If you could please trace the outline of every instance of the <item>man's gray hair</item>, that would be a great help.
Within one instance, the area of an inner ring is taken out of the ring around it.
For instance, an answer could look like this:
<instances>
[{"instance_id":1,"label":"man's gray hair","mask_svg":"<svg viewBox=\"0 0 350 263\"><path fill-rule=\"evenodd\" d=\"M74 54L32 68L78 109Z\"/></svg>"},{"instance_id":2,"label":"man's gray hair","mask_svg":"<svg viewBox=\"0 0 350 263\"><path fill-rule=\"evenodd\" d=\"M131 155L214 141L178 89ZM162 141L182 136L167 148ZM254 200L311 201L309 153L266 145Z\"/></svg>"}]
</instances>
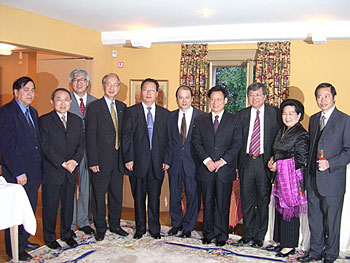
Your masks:
<instances>
[{"instance_id":1,"label":"man's gray hair","mask_svg":"<svg viewBox=\"0 0 350 263\"><path fill-rule=\"evenodd\" d=\"M69 76L69 82L71 83L72 81L75 77L76 76L84 75L85 78L88 84L89 84L90 80L90 78L87 72L88 71L86 71L82 69L76 69L72 71Z\"/></svg>"}]
</instances>

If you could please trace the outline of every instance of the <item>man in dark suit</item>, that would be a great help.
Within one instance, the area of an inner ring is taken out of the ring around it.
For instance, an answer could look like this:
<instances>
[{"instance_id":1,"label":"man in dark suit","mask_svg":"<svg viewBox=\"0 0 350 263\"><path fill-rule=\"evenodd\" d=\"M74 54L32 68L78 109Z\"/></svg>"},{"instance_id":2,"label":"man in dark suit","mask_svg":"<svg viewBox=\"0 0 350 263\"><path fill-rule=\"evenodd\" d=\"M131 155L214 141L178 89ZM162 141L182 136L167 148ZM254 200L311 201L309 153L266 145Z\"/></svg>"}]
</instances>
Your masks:
<instances>
[{"instance_id":1,"label":"man in dark suit","mask_svg":"<svg viewBox=\"0 0 350 263\"><path fill-rule=\"evenodd\" d=\"M240 180L241 199L243 219L243 238L239 240L240 243L253 245L255 247L261 247L268 227L268 207L270 200L272 178L272 174L266 166L272 154L272 146L276 135L281 125L281 115L279 109L264 104L267 94L267 88L261 83L254 83L248 86L247 92L248 102L251 105L237 113L241 123L243 131L242 147L240 152L238 165Z\"/></svg>"},{"instance_id":2,"label":"man in dark suit","mask_svg":"<svg viewBox=\"0 0 350 263\"><path fill-rule=\"evenodd\" d=\"M122 209L123 181L123 175L124 171L120 146L121 133L123 116L126 105L115 98L120 88L120 80L117 74L111 73L103 76L102 83L105 96L91 103L87 109L87 113L85 122L86 126L86 141L88 162L89 168L93 173L91 177L92 185L92 209L96 233L95 237L96 241L103 241L107 229L106 218L106 213L105 196L108 192L108 221L110 231L119 235L128 236L127 232L122 229L120 225L120 221Z\"/></svg>"},{"instance_id":3,"label":"man in dark suit","mask_svg":"<svg viewBox=\"0 0 350 263\"><path fill-rule=\"evenodd\" d=\"M87 166L86 150L84 156L82 160L79 165L79 197L77 202L74 202L73 217L71 228L74 234L75 227L77 222L80 230L87 234L93 234L94 230L90 226L91 222L90 207L90 179L88 165ZM79 69L75 69L70 73L69 80L73 91L71 93L72 102L70 107L69 112L73 113L80 117L83 121L84 132L85 130L85 125L84 121L86 114L86 109L89 103L97 99L91 95L87 92L90 82L90 78L88 74L85 70ZM74 199L76 201L76 193ZM77 203L77 209L75 208Z\"/></svg>"},{"instance_id":4,"label":"man in dark suit","mask_svg":"<svg viewBox=\"0 0 350 263\"><path fill-rule=\"evenodd\" d=\"M185 85L181 85L176 92L176 98L179 109L171 112L170 119L170 128L172 144L172 159L170 167L168 171L170 192L170 212L172 228L168 232L169 235L176 235L183 227L182 237L190 237L196 223L198 215L200 198L196 178L196 165L198 165L198 160L191 145L192 129L195 118L203 114L203 112L191 106L193 100L193 96L191 88ZM184 185L186 196L186 212L183 217L183 214L181 201L183 185Z\"/></svg>"},{"instance_id":5,"label":"man in dark suit","mask_svg":"<svg viewBox=\"0 0 350 263\"><path fill-rule=\"evenodd\" d=\"M310 248L309 253L297 259L302 262L308 262L315 259L319 260L323 257L325 262L333 262L338 258L339 252L340 228L342 210L346 181L346 166L350 161L350 118L335 107L335 102L336 90L330 83L322 83L315 89L315 95L317 103L321 111L311 116L309 123L310 145L308 164L309 173L306 179L306 184L308 204L308 216L310 231ZM318 156L319 150L323 150L324 156Z\"/></svg>"},{"instance_id":6,"label":"man in dark suit","mask_svg":"<svg viewBox=\"0 0 350 263\"><path fill-rule=\"evenodd\" d=\"M196 153L200 160L201 164L198 168L198 174L203 200L204 209L203 222L203 244L210 244L212 239L215 238L217 246L224 246L228 238L229 226L229 212L232 188L232 183L236 176L236 164L238 155L241 145L241 138L242 134L240 122L235 116L224 111L224 108L228 100L227 96L227 92L223 87L215 86L208 91L209 104L212 112L196 118L194 125L192 137L192 142Z\"/></svg>"},{"instance_id":7,"label":"man in dark suit","mask_svg":"<svg viewBox=\"0 0 350 263\"><path fill-rule=\"evenodd\" d=\"M43 227L44 241L49 248L56 249L62 247L56 240L56 235L55 231L56 227L57 213L58 206L60 203L60 228L61 240L65 242L70 246L78 245L72 236L71 225L73 215L74 199L78 166L84 155L85 141L84 137L82 120L74 114L68 112L72 101L69 91L63 88L58 88L52 94L50 102L55 110L40 117L39 122L43 145L44 159L44 178L42 188L42 207Z\"/></svg>"},{"instance_id":8,"label":"man in dark suit","mask_svg":"<svg viewBox=\"0 0 350 263\"><path fill-rule=\"evenodd\" d=\"M35 88L33 80L28 77L21 77L14 82L13 87L14 99L0 109L0 161L2 168L2 174L9 183L14 183L23 185L35 214L36 209L38 189L41 183L42 177L42 149L38 126L38 114L36 110L30 106L34 98ZM28 242L29 235L22 226L19 229L19 259L25 261L33 258L24 250L31 250L39 247L39 245ZM8 228L5 232L6 252L12 258L10 235Z\"/></svg>"},{"instance_id":9,"label":"man in dark suit","mask_svg":"<svg viewBox=\"0 0 350 263\"><path fill-rule=\"evenodd\" d=\"M142 102L127 108L124 117L122 146L125 166L128 173L134 200L136 228L134 239L140 239L146 231L146 209L145 205L146 199L146 195L148 195L148 221L149 231L152 237L156 239L161 239L159 217L161 187L164 177L164 172L168 169L171 162L170 134L168 128L168 124L170 112L164 108L154 104L158 95L159 84L156 80L148 78L143 81L141 85L141 96Z\"/></svg>"}]
</instances>

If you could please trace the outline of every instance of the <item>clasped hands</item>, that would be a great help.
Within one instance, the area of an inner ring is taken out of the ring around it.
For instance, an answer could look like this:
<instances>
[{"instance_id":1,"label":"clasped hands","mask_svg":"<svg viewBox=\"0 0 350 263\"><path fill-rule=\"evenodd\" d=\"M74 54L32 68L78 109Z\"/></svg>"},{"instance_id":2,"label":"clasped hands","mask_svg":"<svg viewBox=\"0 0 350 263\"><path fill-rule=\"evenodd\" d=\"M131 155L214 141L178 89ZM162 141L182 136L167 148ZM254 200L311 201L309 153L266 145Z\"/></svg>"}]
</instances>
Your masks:
<instances>
[{"instance_id":1,"label":"clasped hands","mask_svg":"<svg viewBox=\"0 0 350 263\"><path fill-rule=\"evenodd\" d=\"M218 171L221 167L225 165L225 162L224 161L220 159L220 160L214 162L213 160L210 160L205 164L207 168L210 172L218 172Z\"/></svg>"},{"instance_id":2,"label":"clasped hands","mask_svg":"<svg viewBox=\"0 0 350 263\"><path fill-rule=\"evenodd\" d=\"M63 163L62 162L62 167L68 171L70 173L72 173L75 169L78 164L75 160L72 159L67 161Z\"/></svg>"}]
</instances>

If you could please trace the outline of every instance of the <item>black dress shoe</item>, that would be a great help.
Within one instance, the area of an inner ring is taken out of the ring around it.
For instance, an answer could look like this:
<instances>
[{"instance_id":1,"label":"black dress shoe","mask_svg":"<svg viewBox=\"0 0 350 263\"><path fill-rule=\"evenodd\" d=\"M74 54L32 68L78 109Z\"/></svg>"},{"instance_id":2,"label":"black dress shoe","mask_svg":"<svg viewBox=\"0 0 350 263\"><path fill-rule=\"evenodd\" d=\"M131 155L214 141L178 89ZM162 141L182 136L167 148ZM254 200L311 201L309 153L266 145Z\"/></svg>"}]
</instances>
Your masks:
<instances>
[{"instance_id":1,"label":"black dress shoe","mask_svg":"<svg viewBox=\"0 0 350 263\"><path fill-rule=\"evenodd\" d=\"M26 250L30 250L28 251L33 250L38 248L41 246L38 244L32 243L28 242L28 243L25 247L24 249Z\"/></svg>"},{"instance_id":2,"label":"black dress shoe","mask_svg":"<svg viewBox=\"0 0 350 263\"><path fill-rule=\"evenodd\" d=\"M97 232L95 235L95 240L98 241L102 241L105 237L105 232Z\"/></svg>"},{"instance_id":3,"label":"black dress shoe","mask_svg":"<svg viewBox=\"0 0 350 263\"><path fill-rule=\"evenodd\" d=\"M244 237L242 237L238 242L238 243L243 244L247 244L252 242L252 240L248 238Z\"/></svg>"},{"instance_id":4,"label":"black dress shoe","mask_svg":"<svg viewBox=\"0 0 350 263\"><path fill-rule=\"evenodd\" d=\"M65 242L68 246L72 247L77 245L78 244L74 239L73 237L68 237L70 238L61 238L61 240Z\"/></svg>"},{"instance_id":5,"label":"black dress shoe","mask_svg":"<svg viewBox=\"0 0 350 263\"><path fill-rule=\"evenodd\" d=\"M19 260L22 261L28 261L32 259L32 256L26 252L24 251L22 252L20 252L19 255Z\"/></svg>"},{"instance_id":6,"label":"black dress shoe","mask_svg":"<svg viewBox=\"0 0 350 263\"><path fill-rule=\"evenodd\" d=\"M174 236L178 234L178 232L182 230L182 226L178 227L172 227L168 232L168 233L170 236Z\"/></svg>"},{"instance_id":7,"label":"black dress shoe","mask_svg":"<svg viewBox=\"0 0 350 263\"><path fill-rule=\"evenodd\" d=\"M281 248L281 246L279 245L273 245L271 244L267 246L266 249L271 250L280 250Z\"/></svg>"},{"instance_id":8,"label":"black dress shoe","mask_svg":"<svg viewBox=\"0 0 350 263\"><path fill-rule=\"evenodd\" d=\"M151 233L151 237L155 239L161 239L161 237L160 233Z\"/></svg>"},{"instance_id":9,"label":"black dress shoe","mask_svg":"<svg viewBox=\"0 0 350 263\"><path fill-rule=\"evenodd\" d=\"M263 246L263 241L261 240L253 240L252 248L253 247L254 247L258 248Z\"/></svg>"},{"instance_id":10,"label":"black dress shoe","mask_svg":"<svg viewBox=\"0 0 350 263\"><path fill-rule=\"evenodd\" d=\"M275 255L277 257L289 257L287 256L295 254L295 248L293 248L293 249L286 253L282 253L282 250Z\"/></svg>"},{"instance_id":11,"label":"black dress shoe","mask_svg":"<svg viewBox=\"0 0 350 263\"><path fill-rule=\"evenodd\" d=\"M117 234L121 236L128 236L128 233L126 231L121 228L117 229L110 229L110 232Z\"/></svg>"},{"instance_id":12,"label":"black dress shoe","mask_svg":"<svg viewBox=\"0 0 350 263\"><path fill-rule=\"evenodd\" d=\"M141 239L143 235L143 233L137 232L136 232L133 237L133 239Z\"/></svg>"},{"instance_id":13,"label":"black dress shoe","mask_svg":"<svg viewBox=\"0 0 350 263\"><path fill-rule=\"evenodd\" d=\"M328 259L324 259L324 263L333 263L334 261L335 260Z\"/></svg>"},{"instance_id":14,"label":"black dress shoe","mask_svg":"<svg viewBox=\"0 0 350 263\"><path fill-rule=\"evenodd\" d=\"M191 236L191 231L189 231L183 230L182 235L181 233L181 237L186 238L192 237Z\"/></svg>"},{"instance_id":15,"label":"black dress shoe","mask_svg":"<svg viewBox=\"0 0 350 263\"><path fill-rule=\"evenodd\" d=\"M75 238L77 237L74 231L75 230L71 230L71 235L74 239Z\"/></svg>"},{"instance_id":16,"label":"black dress shoe","mask_svg":"<svg viewBox=\"0 0 350 263\"><path fill-rule=\"evenodd\" d=\"M306 255L299 257L296 259L300 262L309 262L315 260L319 260L322 258L315 258L307 254Z\"/></svg>"},{"instance_id":17,"label":"black dress shoe","mask_svg":"<svg viewBox=\"0 0 350 263\"><path fill-rule=\"evenodd\" d=\"M47 242L45 243L47 247L51 248L52 249L56 249L61 248L61 245L56 241L52 241L54 242Z\"/></svg>"},{"instance_id":18,"label":"black dress shoe","mask_svg":"<svg viewBox=\"0 0 350 263\"><path fill-rule=\"evenodd\" d=\"M216 246L222 246L226 245L226 242L224 241L216 241Z\"/></svg>"},{"instance_id":19,"label":"black dress shoe","mask_svg":"<svg viewBox=\"0 0 350 263\"><path fill-rule=\"evenodd\" d=\"M202 240L202 244L211 244L211 239L203 238Z\"/></svg>"},{"instance_id":20,"label":"black dress shoe","mask_svg":"<svg viewBox=\"0 0 350 263\"><path fill-rule=\"evenodd\" d=\"M79 228L79 230L84 232L85 234L90 235L95 234L94 228L93 230L90 226L85 226L81 228Z\"/></svg>"}]
</instances>

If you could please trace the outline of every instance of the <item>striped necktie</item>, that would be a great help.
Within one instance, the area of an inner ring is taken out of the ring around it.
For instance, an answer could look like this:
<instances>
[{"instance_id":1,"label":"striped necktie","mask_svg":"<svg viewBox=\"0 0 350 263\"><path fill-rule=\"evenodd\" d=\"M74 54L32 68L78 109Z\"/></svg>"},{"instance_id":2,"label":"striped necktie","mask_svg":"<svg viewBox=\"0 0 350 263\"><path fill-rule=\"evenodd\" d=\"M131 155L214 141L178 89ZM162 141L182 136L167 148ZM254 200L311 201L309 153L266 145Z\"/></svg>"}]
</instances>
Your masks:
<instances>
[{"instance_id":1,"label":"striped necktie","mask_svg":"<svg viewBox=\"0 0 350 263\"><path fill-rule=\"evenodd\" d=\"M250 143L249 151L249 155L253 156L255 157L259 155L260 151L260 125L259 110L257 110L257 113L256 118L254 122L253 131Z\"/></svg>"}]
</instances>

